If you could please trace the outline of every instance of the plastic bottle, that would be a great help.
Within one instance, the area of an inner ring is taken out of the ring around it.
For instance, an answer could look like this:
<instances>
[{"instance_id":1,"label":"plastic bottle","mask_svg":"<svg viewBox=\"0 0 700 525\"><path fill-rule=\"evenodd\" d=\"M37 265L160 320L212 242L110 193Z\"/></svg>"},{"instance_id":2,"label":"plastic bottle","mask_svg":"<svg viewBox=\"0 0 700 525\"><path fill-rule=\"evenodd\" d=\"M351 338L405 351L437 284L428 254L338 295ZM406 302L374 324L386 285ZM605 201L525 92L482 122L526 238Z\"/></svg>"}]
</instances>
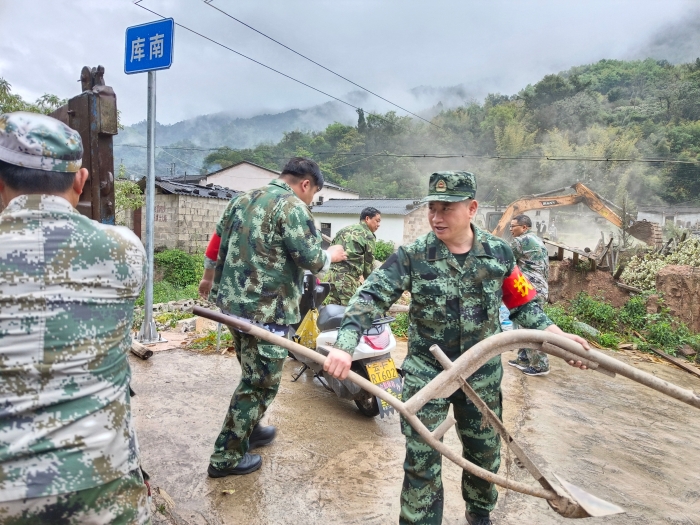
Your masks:
<instances>
[{"instance_id":1,"label":"plastic bottle","mask_svg":"<svg viewBox=\"0 0 700 525\"><path fill-rule=\"evenodd\" d=\"M502 303L499 309L499 315L502 331L508 331L513 330L513 322L510 320L509 315L510 313L507 307Z\"/></svg>"}]
</instances>

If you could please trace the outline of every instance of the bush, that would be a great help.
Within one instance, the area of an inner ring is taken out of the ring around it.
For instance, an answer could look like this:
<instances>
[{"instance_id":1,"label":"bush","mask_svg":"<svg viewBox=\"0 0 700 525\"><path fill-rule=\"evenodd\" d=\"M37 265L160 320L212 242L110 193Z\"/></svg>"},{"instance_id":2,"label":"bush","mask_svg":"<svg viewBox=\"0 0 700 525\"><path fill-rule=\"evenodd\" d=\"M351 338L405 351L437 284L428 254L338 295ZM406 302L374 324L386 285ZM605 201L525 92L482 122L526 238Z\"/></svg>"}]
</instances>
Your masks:
<instances>
[{"instance_id":1,"label":"bush","mask_svg":"<svg viewBox=\"0 0 700 525\"><path fill-rule=\"evenodd\" d=\"M153 289L153 304L163 303L185 299L195 299L199 298L198 287L198 282L195 284L191 284L185 287L178 287L166 281L154 282ZM144 306L144 291L142 291L135 305Z\"/></svg>"},{"instance_id":2,"label":"bush","mask_svg":"<svg viewBox=\"0 0 700 525\"><path fill-rule=\"evenodd\" d=\"M396 314L396 320L390 324L393 334L397 337L406 337L408 333L409 320L408 313L404 312L400 312Z\"/></svg>"},{"instance_id":3,"label":"bush","mask_svg":"<svg viewBox=\"0 0 700 525\"><path fill-rule=\"evenodd\" d=\"M384 261L395 251L394 243L390 241L377 240L375 246L375 251L374 255L376 260Z\"/></svg>"},{"instance_id":4,"label":"bush","mask_svg":"<svg viewBox=\"0 0 700 525\"><path fill-rule=\"evenodd\" d=\"M596 299L583 292L578 294L571 304L572 313L580 320L591 325L601 331L614 331L617 325L617 321L618 313L616 308L602 300Z\"/></svg>"},{"instance_id":5,"label":"bush","mask_svg":"<svg viewBox=\"0 0 700 525\"><path fill-rule=\"evenodd\" d=\"M189 254L183 251L175 249L168 249L155 254L154 259L156 267L163 272L163 280L177 287L183 288L193 284L198 284L203 274L203 254Z\"/></svg>"}]
</instances>

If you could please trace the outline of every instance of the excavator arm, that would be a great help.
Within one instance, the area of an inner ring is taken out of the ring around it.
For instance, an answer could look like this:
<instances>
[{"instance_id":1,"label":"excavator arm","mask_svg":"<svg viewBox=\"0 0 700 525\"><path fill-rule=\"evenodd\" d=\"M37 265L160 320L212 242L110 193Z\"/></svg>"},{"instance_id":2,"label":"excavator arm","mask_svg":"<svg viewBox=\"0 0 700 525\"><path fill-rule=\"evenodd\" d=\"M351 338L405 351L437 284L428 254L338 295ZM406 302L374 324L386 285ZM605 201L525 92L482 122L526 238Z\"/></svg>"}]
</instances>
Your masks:
<instances>
[{"instance_id":1,"label":"excavator arm","mask_svg":"<svg viewBox=\"0 0 700 525\"><path fill-rule=\"evenodd\" d=\"M527 211L573 205L581 202L619 228L623 228L623 219L605 203L604 199L581 183L577 183L570 187L576 193L556 196L528 196L513 202L505 210L492 234L504 238L511 221L514 217ZM633 223L628 230L630 235L652 245L662 242L661 228L658 224L641 221Z\"/></svg>"}]
</instances>

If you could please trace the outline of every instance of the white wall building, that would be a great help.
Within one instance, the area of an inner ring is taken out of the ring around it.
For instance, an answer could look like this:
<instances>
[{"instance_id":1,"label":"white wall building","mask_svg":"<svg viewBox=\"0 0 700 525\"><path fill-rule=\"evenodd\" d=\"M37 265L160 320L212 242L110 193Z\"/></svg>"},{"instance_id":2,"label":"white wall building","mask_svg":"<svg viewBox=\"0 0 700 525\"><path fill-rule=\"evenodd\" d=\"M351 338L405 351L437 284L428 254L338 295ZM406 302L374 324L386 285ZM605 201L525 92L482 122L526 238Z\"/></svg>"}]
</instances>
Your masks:
<instances>
[{"instance_id":1,"label":"white wall building","mask_svg":"<svg viewBox=\"0 0 700 525\"><path fill-rule=\"evenodd\" d=\"M222 187L244 192L267 185L270 181L279 177L280 172L263 167L247 161L243 161L211 173L199 179L197 184L204 185L211 184ZM315 195L316 203L322 203L331 199L358 199L360 194L326 181L322 190ZM187 180L192 182L192 176L188 176Z\"/></svg>"},{"instance_id":2,"label":"white wall building","mask_svg":"<svg viewBox=\"0 0 700 525\"><path fill-rule=\"evenodd\" d=\"M395 247L410 243L421 235L430 231L427 215L427 207L415 199L333 199L314 206L312 210L317 228L326 235L333 238L342 227L358 223L361 211L368 207L375 207L381 214L382 219L380 227L375 234L378 239L393 242Z\"/></svg>"},{"instance_id":3,"label":"white wall building","mask_svg":"<svg viewBox=\"0 0 700 525\"><path fill-rule=\"evenodd\" d=\"M640 206L638 211L637 220L646 220L650 222L655 222L664 225L668 223L672 223L676 226L696 230L700 229L700 207L696 206Z\"/></svg>"}]
</instances>

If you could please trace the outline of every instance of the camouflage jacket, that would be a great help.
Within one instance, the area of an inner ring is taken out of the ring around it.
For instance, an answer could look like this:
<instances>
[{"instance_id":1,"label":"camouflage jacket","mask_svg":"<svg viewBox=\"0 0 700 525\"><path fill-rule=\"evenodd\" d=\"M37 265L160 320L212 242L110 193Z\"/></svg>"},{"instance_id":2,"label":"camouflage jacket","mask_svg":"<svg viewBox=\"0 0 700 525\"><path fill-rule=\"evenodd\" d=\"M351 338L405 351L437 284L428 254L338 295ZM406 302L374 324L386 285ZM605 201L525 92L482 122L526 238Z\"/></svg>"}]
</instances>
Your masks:
<instances>
[{"instance_id":1,"label":"camouflage jacket","mask_svg":"<svg viewBox=\"0 0 700 525\"><path fill-rule=\"evenodd\" d=\"M443 369L428 350L431 345L438 344L453 361L478 342L501 331L499 319L503 280L515 269L515 260L508 244L503 240L472 226L475 236L473 246L462 267L442 242L431 232L400 248L378 269L373 272L351 300L342 322L336 346L351 353L356 346L362 329L369 327L375 316L384 312L407 290L411 293L409 318L408 353L402 368L411 373L430 379ZM511 318L526 328L544 329L552 323L534 300L511 310Z\"/></svg>"},{"instance_id":2,"label":"camouflage jacket","mask_svg":"<svg viewBox=\"0 0 700 525\"><path fill-rule=\"evenodd\" d=\"M547 250L542 240L535 234L529 232L514 238L511 242L511 248L515 257L517 264L533 285L538 294L547 298L548 292L549 259Z\"/></svg>"},{"instance_id":3,"label":"camouflage jacket","mask_svg":"<svg viewBox=\"0 0 700 525\"><path fill-rule=\"evenodd\" d=\"M84 217L63 198L47 195L31 195L14 198L0 216L0 501L4 501L60 494L96 487L121 477L139 466L137 444L130 413L129 384L131 374L127 359L134 304L142 288L146 255L138 238L126 228L103 225Z\"/></svg>"},{"instance_id":4,"label":"camouflage jacket","mask_svg":"<svg viewBox=\"0 0 700 525\"><path fill-rule=\"evenodd\" d=\"M216 233L222 238L216 265L213 285L209 298L224 310L253 321L286 325L300 321L299 304L301 297L303 273L305 269L317 273L328 268L330 259L321 246L321 236L316 230L312 216L308 208L283 180L275 179L266 186L233 198L224 212L216 227Z\"/></svg>"},{"instance_id":5,"label":"camouflage jacket","mask_svg":"<svg viewBox=\"0 0 700 525\"><path fill-rule=\"evenodd\" d=\"M331 264L331 271L335 274L346 274L358 281L362 275L365 279L372 273L376 238L374 234L370 230L366 223L360 223L348 226L339 230L332 242L334 245L339 244L343 246L347 254L347 260Z\"/></svg>"}]
</instances>

